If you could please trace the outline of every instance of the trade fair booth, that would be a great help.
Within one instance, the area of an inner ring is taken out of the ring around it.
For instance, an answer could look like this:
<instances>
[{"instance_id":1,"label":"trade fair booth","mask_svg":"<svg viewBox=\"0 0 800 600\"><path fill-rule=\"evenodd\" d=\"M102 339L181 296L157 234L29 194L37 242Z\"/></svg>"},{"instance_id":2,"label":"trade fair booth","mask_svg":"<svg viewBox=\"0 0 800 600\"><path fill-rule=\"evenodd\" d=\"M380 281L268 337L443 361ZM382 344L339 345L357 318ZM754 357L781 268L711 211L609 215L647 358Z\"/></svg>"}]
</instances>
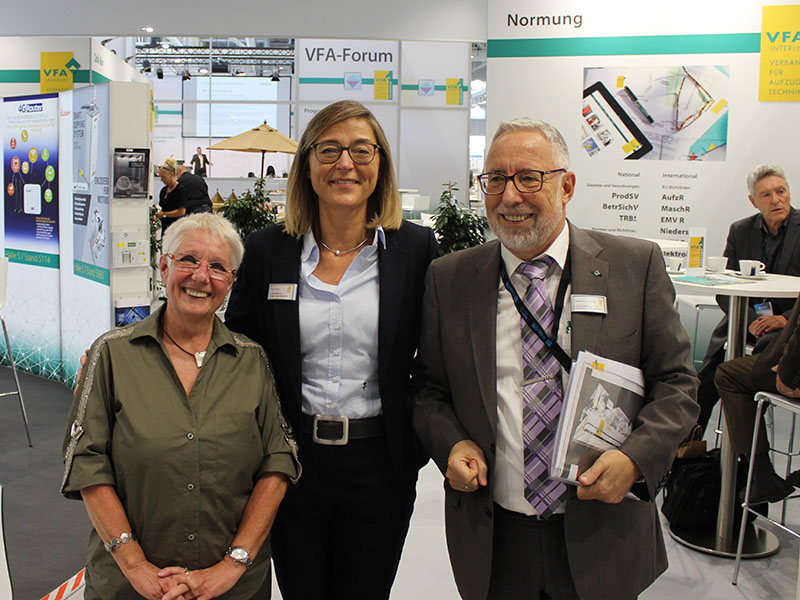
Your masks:
<instances>
[{"instance_id":1,"label":"trade fair booth","mask_svg":"<svg viewBox=\"0 0 800 600\"><path fill-rule=\"evenodd\" d=\"M293 5L253 6L243 0L231 0L224 10L203 1L203 10L184 11L146 0L135 9L123 6L113 22L103 21L92 32L134 39L149 14L158 14L162 30L147 35L197 35L207 47L215 32L245 36L292 35L292 71L239 78L233 70L215 74L209 48L206 74L180 66L157 76L89 38L0 38L0 80L4 209L0 218L0 243L10 262L5 316L19 368L73 386L83 350L102 332L148 315L154 295L148 211L161 186L154 170L169 157L189 162L193 154L265 121L296 141L312 117L330 102L346 98L362 101L382 123L392 148L399 186L408 192L406 209L433 211L444 182L455 181L468 205L471 172L481 168L483 157L470 152L471 134L488 144L499 122L527 115L551 123L565 135L578 185L566 215L579 228L657 241L666 259L676 258L684 268L694 248L700 271L710 256L722 256L730 224L755 212L744 180L755 164L772 162L783 167L789 184L800 182L800 167L794 157L800 81L800 9L795 0L725 2L674 1L668 5L517 0L410 1L403 6L332 5L314 2L310 12ZM706 554L730 556L732 524L726 515L710 543L667 538L671 568L641 596L653 600L681 595L715 600L730 597L729 562ZM443 539L409 537L392 597L457 597ZM782 551L768 560L749 562L737 588L742 598L777 597L796 592L796 546L782 537ZM710 332L720 316L712 285L700 290L677 285L679 313L692 341L695 367L702 361ZM209 193L223 198L250 190L263 156L216 150L210 154ZM478 131L470 117L473 42L486 45L485 116ZM84 36L86 27L60 6L53 6L54 21L35 26L42 36L65 30ZM266 155L277 176L266 187L280 202L292 156ZM52 597L79 599L82 574L74 571ZM441 533L441 499L413 526ZM422 472L420 487L441 492L441 475ZM764 555L778 550L774 534L764 535ZM743 284L731 296L745 303L748 285ZM776 435L787 439L788 423L776 422ZM418 514L430 507L418 501Z\"/></svg>"}]
</instances>

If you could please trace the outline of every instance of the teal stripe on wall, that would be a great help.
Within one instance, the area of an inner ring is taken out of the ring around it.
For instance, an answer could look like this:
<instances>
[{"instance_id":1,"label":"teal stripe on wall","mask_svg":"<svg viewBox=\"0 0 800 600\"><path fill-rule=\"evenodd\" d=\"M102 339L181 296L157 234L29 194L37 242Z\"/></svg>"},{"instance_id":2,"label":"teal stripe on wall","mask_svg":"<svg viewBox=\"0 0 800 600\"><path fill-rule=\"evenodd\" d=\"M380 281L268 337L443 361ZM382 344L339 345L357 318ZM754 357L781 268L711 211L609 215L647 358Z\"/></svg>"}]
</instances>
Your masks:
<instances>
[{"instance_id":1,"label":"teal stripe on wall","mask_svg":"<svg viewBox=\"0 0 800 600\"><path fill-rule=\"evenodd\" d=\"M0 83L40 83L40 70L36 69L9 69L7 70L0 70ZM89 70L80 69L74 72L73 77L74 83L89 83ZM109 81L109 79L102 76L95 72L93 75L95 79L95 83Z\"/></svg>"},{"instance_id":2,"label":"teal stripe on wall","mask_svg":"<svg viewBox=\"0 0 800 600\"><path fill-rule=\"evenodd\" d=\"M111 79L95 71L92 71L92 80L94 84L103 83L111 81Z\"/></svg>"},{"instance_id":3,"label":"teal stripe on wall","mask_svg":"<svg viewBox=\"0 0 800 600\"><path fill-rule=\"evenodd\" d=\"M0 83L39 83L40 79L40 72L37 68L36 70L0 70Z\"/></svg>"},{"instance_id":4,"label":"teal stripe on wall","mask_svg":"<svg viewBox=\"0 0 800 600\"><path fill-rule=\"evenodd\" d=\"M760 33L740 33L735 34L681 35L610 37L582 38L518 39L489 39L487 47L487 57L492 58L617 55L693 54L722 53L756 53L760 51Z\"/></svg>"}]
</instances>

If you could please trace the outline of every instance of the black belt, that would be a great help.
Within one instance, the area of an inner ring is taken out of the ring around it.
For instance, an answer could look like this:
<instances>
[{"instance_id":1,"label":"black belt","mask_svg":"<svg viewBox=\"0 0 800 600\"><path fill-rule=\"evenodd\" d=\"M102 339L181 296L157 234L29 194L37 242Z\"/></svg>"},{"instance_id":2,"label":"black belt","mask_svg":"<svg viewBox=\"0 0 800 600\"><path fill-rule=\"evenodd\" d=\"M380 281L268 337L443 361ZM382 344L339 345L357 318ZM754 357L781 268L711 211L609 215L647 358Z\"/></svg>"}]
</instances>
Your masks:
<instances>
[{"instance_id":1,"label":"black belt","mask_svg":"<svg viewBox=\"0 0 800 600\"><path fill-rule=\"evenodd\" d=\"M316 415L310 415L303 413L303 432L311 435L315 443L325 445L346 445L350 439L363 439L383 436L383 425L381 416L358 419L350 419L344 416Z\"/></svg>"}]
</instances>

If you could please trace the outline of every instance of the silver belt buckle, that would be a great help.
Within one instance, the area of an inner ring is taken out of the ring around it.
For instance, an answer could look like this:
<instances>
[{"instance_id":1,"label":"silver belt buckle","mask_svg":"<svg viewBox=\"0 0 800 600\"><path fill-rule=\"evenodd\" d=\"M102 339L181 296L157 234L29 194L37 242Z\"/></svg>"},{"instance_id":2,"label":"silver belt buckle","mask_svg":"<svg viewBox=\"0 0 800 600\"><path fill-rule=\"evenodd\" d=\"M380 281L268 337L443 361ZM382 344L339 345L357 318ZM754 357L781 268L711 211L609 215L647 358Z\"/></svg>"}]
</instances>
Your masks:
<instances>
[{"instance_id":1,"label":"silver belt buckle","mask_svg":"<svg viewBox=\"0 0 800 600\"><path fill-rule=\"evenodd\" d=\"M347 445L349 440L349 418L345 416L333 416L314 414L312 430L312 439L316 444L338 446ZM333 422L342 423L342 437L338 439L325 439L318 436L318 423Z\"/></svg>"}]
</instances>

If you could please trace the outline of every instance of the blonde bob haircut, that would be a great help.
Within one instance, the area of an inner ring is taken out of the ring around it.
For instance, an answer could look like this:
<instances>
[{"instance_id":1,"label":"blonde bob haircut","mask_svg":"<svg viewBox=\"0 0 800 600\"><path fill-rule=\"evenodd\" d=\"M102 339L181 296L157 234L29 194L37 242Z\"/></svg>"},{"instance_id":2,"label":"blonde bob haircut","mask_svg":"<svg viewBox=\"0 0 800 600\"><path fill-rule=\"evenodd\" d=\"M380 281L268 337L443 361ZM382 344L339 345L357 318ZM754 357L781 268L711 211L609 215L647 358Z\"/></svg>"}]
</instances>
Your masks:
<instances>
[{"instance_id":1,"label":"blonde bob haircut","mask_svg":"<svg viewBox=\"0 0 800 600\"><path fill-rule=\"evenodd\" d=\"M331 126L351 118L363 119L371 126L377 143L380 147L379 154L380 163L376 188L368 200L367 209L367 227L371 229L381 226L386 230L397 229L401 226L402 220L401 200L397 186L389 144L384 132L372 112L359 102L350 100L345 100L328 105L312 118L301 137L289 175L287 187L286 213L284 226L287 233L298 238L319 226L319 211L318 198L311 184L309 163L313 144Z\"/></svg>"}]
</instances>

